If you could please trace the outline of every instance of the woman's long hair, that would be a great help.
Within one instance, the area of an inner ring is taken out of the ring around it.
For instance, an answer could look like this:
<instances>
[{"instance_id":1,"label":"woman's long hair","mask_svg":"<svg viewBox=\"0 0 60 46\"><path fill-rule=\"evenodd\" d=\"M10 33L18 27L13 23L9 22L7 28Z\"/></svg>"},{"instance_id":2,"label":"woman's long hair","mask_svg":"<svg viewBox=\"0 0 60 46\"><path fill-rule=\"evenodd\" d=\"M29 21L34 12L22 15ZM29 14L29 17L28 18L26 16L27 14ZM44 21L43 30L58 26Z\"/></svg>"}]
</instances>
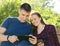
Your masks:
<instances>
[{"instance_id":1,"label":"woman's long hair","mask_svg":"<svg viewBox=\"0 0 60 46\"><path fill-rule=\"evenodd\" d=\"M40 19L41 17L41 21L40 22L45 25L45 24L41 16L38 12L35 12L30 15L32 16L33 15L37 15ZM33 31L33 34L34 36L37 32L37 27L32 24L32 21L31 23Z\"/></svg>"}]
</instances>

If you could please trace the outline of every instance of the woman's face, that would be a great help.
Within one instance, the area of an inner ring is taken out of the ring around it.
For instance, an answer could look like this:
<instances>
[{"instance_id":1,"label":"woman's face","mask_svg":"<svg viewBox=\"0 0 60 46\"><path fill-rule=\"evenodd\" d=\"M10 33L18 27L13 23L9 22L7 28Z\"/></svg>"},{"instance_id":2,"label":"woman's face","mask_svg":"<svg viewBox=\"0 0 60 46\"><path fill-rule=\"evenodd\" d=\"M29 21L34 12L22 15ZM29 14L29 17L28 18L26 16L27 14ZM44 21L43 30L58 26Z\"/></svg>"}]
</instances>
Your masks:
<instances>
[{"instance_id":1,"label":"woman's face","mask_svg":"<svg viewBox=\"0 0 60 46\"><path fill-rule=\"evenodd\" d=\"M40 23L41 18L40 18L36 15L31 15L31 19L30 19L32 24L35 26L38 26Z\"/></svg>"}]
</instances>

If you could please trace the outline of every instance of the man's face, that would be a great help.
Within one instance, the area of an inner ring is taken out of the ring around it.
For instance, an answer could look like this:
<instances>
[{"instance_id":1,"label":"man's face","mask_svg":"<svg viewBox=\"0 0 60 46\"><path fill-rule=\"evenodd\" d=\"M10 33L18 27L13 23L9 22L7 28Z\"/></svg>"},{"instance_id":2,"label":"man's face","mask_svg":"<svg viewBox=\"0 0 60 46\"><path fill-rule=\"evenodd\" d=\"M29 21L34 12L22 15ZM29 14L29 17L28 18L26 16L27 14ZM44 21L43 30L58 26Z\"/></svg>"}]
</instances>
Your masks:
<instances>
[{"instance_id":1,"label":"man's face","mask_svg":"<svg viewBox=\"0 0 60 46\"><path fill-rule=\"evenodd\" d=\"M19 17L21 22L26 22L26 21L28 18L30 14L30 12L28 12L23 9L22 9L20 10L19 11Z\"/></svg>"}]
</instances>

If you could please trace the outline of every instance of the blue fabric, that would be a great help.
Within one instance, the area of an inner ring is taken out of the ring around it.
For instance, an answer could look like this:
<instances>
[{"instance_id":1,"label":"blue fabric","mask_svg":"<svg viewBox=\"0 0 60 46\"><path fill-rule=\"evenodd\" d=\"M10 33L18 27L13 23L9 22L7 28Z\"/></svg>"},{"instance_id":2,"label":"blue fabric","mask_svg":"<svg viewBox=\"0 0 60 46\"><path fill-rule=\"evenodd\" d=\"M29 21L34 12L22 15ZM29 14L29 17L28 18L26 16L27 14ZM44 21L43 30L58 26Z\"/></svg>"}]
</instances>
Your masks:
<instances>
[{"instance_id":1,"label":"blue fabric","mask_svg":"<svg viewBox=\"0 0 60 46\"><path fill-rule=\"evenodd\" d=\"M21 22L16 18L10 18L6 19L6 21L2 24L2 28L3 27L7 29L5 33L5 35L10 35L8 36L15 35L17 36L22 35L27 35L32 34L32 33L31 29L32 31L31 25L27 22L23 23ZM8 42L2 42L1 46L13 46L15 45L11 43L7 41ZM24 45L28 43L31 44L29 42L25 42L25 44L23 41L26 41L24 40L23 39L22 43L19 42L19 46L26 46Z\"/></svg>"},{"instance_id":2,"label":"blue fabric","mask_svg":"<svg viewBox=\"0 0 60 46\"><path fill-rule=\"evenodd\" d=\"M29 42L25 40L25 41L20 42L18 45L19 46L33 46L33 45L29 43Z\"/></svg>"}]
</instances>

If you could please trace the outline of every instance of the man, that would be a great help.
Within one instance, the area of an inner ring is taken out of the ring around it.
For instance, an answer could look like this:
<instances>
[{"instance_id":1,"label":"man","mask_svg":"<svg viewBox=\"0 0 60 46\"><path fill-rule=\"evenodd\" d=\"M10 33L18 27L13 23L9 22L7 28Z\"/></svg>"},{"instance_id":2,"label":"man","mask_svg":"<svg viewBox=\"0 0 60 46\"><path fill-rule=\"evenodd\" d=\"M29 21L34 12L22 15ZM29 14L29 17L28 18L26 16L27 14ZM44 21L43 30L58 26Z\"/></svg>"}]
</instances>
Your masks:
<instances>
[{"instance_id":1,"label":"man","mask_svg":"<svg viewBox=\"0 0 60 46\"><path fill-rule=\"evenodd\" d=\"M31 6L27 3L23 3L25 4L22 4L18 12L19 13L19 17L17 18L10 18L6 19L6 21L2 24L3 30L1 27L0 30L1 28L0 33L0 41L2 42L1 45L2 46L32 46L29 42L28 40L18 41L18 38L15 36L23 35L27 35L31 34L31 28L32 30L31 26L27 21L27 20L29 16L31 11Z\"/></svg>"}]
</instances>

